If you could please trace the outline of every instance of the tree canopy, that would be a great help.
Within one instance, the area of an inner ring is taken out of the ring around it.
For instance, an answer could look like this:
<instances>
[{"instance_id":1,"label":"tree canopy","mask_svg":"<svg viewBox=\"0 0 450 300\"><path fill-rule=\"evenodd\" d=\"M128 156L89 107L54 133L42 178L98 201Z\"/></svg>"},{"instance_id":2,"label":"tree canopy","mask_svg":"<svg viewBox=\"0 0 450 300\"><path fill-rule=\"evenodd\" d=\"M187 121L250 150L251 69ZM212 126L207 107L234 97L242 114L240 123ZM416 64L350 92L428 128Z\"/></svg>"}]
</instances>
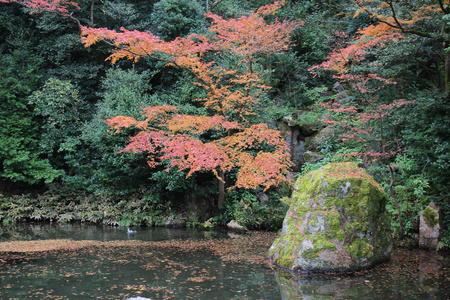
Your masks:
<instances>
[{"instance_id":1,"label":"tree canopy","mask_svg":"<svg viewBox=\"0 0 450 300\"><path fill-rule=\"evenodd\" d=\"M213 217L223 223L233 218L247 224L280 224L280 219L272 216L284 207L278 199L289 194L289 186L285 184L294 159L303 173L330 162L353 161L368 170L390 195L386 207L394 219L392 228L395 235L411 237L418 231L418 214L431 200L442 207L445 225L444 244L450 242L449 157L449 9L449 1L415 1L350 0L330 1L232 1L168 0L130 1L0 0L0 126L0 193L10 193L25 190L39 194L56 190L67 196L67 200L43 201L29 205L33 200L4 200L0 219L13 220L22 216L62 216L61 207L87 209L81 214L90 220L124 224L152 222L164 211L172 217L175 210L186 212L192 201L204 207L219 195L220 212ZM53 215L42 208L30 209L42 205L55 205ZM87 205L78 198L79 194L93 200Z\"/></svg>"}]
</instances>

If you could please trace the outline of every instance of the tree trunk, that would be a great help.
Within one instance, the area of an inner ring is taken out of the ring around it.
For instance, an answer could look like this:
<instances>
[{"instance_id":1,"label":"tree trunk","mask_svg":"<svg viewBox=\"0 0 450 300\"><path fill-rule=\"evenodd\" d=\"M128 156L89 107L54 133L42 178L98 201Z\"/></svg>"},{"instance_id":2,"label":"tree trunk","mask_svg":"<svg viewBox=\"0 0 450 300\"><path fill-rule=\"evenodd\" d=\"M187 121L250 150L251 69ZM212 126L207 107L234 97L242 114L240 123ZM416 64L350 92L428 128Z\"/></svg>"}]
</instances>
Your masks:
<instances>
[{"instance_id":1,"label":"tree trunk","mask_svg":"<svg viewBox=\"0 0 450 300\"><path fill-rule=\"evenodd\" d=\"M221 208L224 202L225 198L225 178L224 171L220 170L218 173L221 180L219 180L219 191L218 206L219 210Z\"/></svg>"},{"instance_id":2,"label":"tree trunk","mask_svg":"<svg viewBox=\"0 0 450 300\"><path fill-rule=\"evenodd\" d=\"M390 193L397 208L398 214L399 223L400 227L400 234L399 238L402 239L403 239L404 228L403 225L401 214L401 209L396 197L395 192L393 188L394 182L394 174L392 168L393 167L389 164L388 166L391 176L390 184L389 189Z\"/></svg>"},{"instance_id":3,"label":"tree trunk","mask_svg":"<svg viewBox=\"0 0 450 300\"><path fill-rule=\"evenodd\" d=\"M445 82L444 80L445 93L449 93L450 91L449 83L450 77L450 53L446 53L445 56ZM444 43L448 46L449 43L448 42Z\"/></svg>"},{"instance_id":4,"label":"tree trunk","mask_svg":"<svg viewBox=\"0 0 450 300\"><path fill-rule=\"evenodd\" d=\"M91 0L90 15L90 19L92 26L94 23L94 8L95 0Z\"/></svg>"},{"instance_id":5,"label":"tree trunk","mask_svg":"<svg viewBox=\"0 0 450 300\"><path fill-rule=\"evenodd\" d=\"M450 77L450 53L446 50L449 46L450 45L450 41L446 38L450 31L450 30L449 26L445 23L443 25L442 32L444 40L443 45L444 51L446 51L445 56L445 67L444 86L444 90L446 94L450 91L449 83Z\"/></svg>"}]
</instances>

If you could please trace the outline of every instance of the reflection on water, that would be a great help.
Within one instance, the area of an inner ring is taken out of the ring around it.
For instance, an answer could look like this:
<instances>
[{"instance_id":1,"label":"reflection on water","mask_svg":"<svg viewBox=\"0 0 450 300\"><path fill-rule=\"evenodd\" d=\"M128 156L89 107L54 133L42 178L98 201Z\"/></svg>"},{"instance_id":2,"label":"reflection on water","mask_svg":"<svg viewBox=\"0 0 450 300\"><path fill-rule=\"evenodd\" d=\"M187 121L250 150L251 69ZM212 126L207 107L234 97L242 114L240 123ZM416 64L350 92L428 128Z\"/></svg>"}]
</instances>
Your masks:
<instances>
[{"instance_id":1,"label":"reflection on water","mask_svg":"<svg viewBox=\"0 0 450 300\"><path fill-rule=\"evenodd\" d=\"M154 299L423 299L450 299L450 260L447 254L418 250L394 250L391 261L377 266L373 269L352 274L293 274L270 268L268 265L224 260L203 248L188 252L181 248L162 247L160 243L140 244L136 246L93 247L73 252L55 252L43 258L7 262L0 265L0 299L125 299L138 296ZM156 242L177 239L181 243L221 239L227 236L223 232L160 228L134 228L137 233L127 234L127 228L73 224L18 224L0 228L0 240L66 239L112 241L131 239ZM251 243L239 250L246 252L245 247L252 248Z\"/></svg>"},{"instance_id":2,"label":"reflection on water","mask_svg":"<svg viewBox=\"0 0 450 300\"><path fill-rule=\"evenodd\" d=\"M391 261L376 266L372 269L349 274L293 274L276 270L275 277L279 285L282 299L450 299L450 259L448 255L422 250L395 249L392 254Z\"/></svg>"},{"instance_id":3,"label":"reflection on water","mask_svg":"<svg viewBox=\"0 0 450 300\"><path fill-rule=\"evenodd\" d=\"M0 269L0 274L3 288L0 293L1 299L15 298L24 299L62 298L67 299L125 299L138 296L156 299L279 299L279 292L270 269L261 267L242 264L224 263L208 253L202 252L188 254L174 252L166 250L154 251L134 247L109 250L98 250L94 252L87 250L81 251L75 255L57 255L33 261L27 261Z\"/></svg>"},{"instance_id":4,"label":"reflection on water","mask_svg":"<svg viewBox=\"0 0 450 300\"><path fill-rule=\"evenodd\" d=\"M228 236L225 232L213 231L203 231L192 229L163 228L161 227L132 228L136 233L128 233L128 229L124 227L107 226L77 223L70 224L46 223L21 223L4 226L0 226L0 241L18 241L56 239L89 240L107 241L128 240L159 241L177 239L200 239L223 238Z\"/></svg>"},{"instance_id":5,"label":"reflection on water","mask_svg":"<svg viewBox=\"0 0 450 300\"><path fill-rule=\"evenodd\" d=\"M305 274L293 276L289 274L280 274L279 272L275 272L275 276L281 291L282 299L356 299L360 299L369 294L372 289L370 286L370 282L368 282L363 278L344 277L332 275L309 275Z\"/></svg>"}]
</instances>

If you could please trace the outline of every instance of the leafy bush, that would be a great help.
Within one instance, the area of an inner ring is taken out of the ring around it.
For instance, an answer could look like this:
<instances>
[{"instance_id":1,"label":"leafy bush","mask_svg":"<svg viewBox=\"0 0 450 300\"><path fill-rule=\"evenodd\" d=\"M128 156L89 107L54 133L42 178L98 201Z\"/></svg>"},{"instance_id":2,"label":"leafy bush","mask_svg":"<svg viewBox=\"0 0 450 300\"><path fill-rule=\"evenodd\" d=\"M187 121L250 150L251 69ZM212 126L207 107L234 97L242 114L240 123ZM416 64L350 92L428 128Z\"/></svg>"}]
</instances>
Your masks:
<instances>
[{"instance_id":1,"label":"leafy bush","mask_svg":"<svg viewBox=\"0 0 450 300\"><path fill-rule=\"evenodd\" d=\"M164 40L172 40L179 36L183 37L195 32L195 33L199 33L203 30L205 30L205 19L203 15L206 11L197 0L164 0L157 2L154 6L154 10L151 15L152 23L155 24L154 33Z\"/></svg>"},{"instance_id":2,"label":"leafy bush","mask_svg":"<svg viewBox=\"0 0 450 300\"><path fill-rule=\"evenodd\" d=\"M246 190L232 190L227 192L227 200L224 205L224 208L221 215L222 217L222 223L225 224L233 219L241 225L249 229L268 230L276 230L280 229L288 207L279 200L280 196L280 192L268 192L268 201L261 202L258 198L254 191Z\"/></svg>"}]
</instances>

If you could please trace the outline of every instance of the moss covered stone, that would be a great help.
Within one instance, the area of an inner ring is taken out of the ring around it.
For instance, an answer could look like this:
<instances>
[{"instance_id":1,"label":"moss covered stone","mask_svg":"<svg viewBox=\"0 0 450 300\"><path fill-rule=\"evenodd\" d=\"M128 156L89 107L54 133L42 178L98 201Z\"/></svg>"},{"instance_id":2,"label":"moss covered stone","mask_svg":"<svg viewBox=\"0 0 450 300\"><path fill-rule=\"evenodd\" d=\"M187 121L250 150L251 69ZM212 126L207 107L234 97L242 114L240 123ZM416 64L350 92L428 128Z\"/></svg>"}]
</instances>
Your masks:
<instances>
[{"instance_id":1,"label":"moss covered stone","mask_svg":"<svg viewBox=\"0 0 450 300\"><path fill-rule=\"evenodd\" d=\"M424 219L426 224L430 227L433 228L437 225L439 224L438 214L434 211L428 207L423 211L423 213Z\"/></svg>"},{"instance_id":2,"label":"moss covered stone","mask_svg":"<svg viewBox=\"0 0 450 300\"><path fill-rule=\"evenodd\" d=\"M283 227L280 235L269 250L269 256L275 264L292 270L307 271L340 271L357 270L367 268L378 262L389 259L392 246L390 231L390 221L385 206L386 200L384 191L372 177L353 163L336 163L329 164L298 179L295 185L294 191L289 201L290 207L284 220Z\"/></svg>"},{"instance_id":3,"label":"moss covered stone","mask_svg":"<svg viewBox=\"0 0 450 300\"><path fill-rule=\"evenodd\" d=\"M440 208L434 202L430 202L428 206L421 212L420 216L419 245L426 248L435 249L437 248L440 238L441 233L441 229L440 218L441 220L440 212Z\"/></svg>"}]
</instances>

